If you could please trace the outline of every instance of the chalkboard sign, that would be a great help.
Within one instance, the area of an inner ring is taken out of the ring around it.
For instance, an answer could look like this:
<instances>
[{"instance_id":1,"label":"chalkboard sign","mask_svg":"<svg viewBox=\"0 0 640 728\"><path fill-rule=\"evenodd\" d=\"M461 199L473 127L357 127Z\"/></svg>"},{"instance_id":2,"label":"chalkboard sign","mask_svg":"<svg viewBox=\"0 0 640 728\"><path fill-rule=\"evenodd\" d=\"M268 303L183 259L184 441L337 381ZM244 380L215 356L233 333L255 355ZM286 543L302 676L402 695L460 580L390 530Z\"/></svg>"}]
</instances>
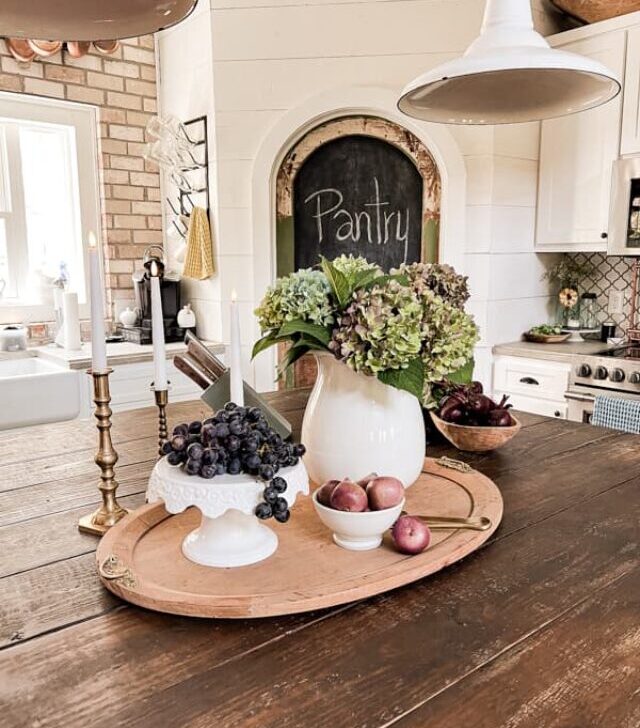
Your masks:
<instances>
[{"instance_id":1,"label":"chalkboard sign","mask_svg":"<svg viewBox=\"0 0 640 728\"><path fill-rule=\"evenodd\" d=\"M327 142L314 151L305 161L295 177L293 190L294 258L296 269L317 265L321 255L330 259L343 254L361 255L378 264L386 271L405 262L415 262L421 260L423 180L413 162L398 148L383 140L362 135L349 135Z\"/></svg>"}]
</instances>

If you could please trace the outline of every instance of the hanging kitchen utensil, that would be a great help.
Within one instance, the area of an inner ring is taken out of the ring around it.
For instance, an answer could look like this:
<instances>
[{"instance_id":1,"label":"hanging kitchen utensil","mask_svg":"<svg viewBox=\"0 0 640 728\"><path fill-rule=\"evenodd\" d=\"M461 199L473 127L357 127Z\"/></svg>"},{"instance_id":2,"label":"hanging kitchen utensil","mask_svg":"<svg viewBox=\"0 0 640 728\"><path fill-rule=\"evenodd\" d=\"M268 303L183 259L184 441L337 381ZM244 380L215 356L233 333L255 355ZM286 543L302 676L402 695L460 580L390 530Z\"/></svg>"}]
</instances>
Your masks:
<instances>
[{"instance_id":1,"label":"hanging kitchen utensil","mask_svg":"<svg viewBox=\"0 0 640 728\"><path fill-rule=\"evenodd\" d=\"M593 59L551 48L543 37L534 30L530 0L487 0L481 33L462 57L436 67L424 73L406 86L398 103L399 109L408 115L423 120L440 123L476 125L527 122L566 115L599 106L614 98L621 91L621 84L612 71Z\"/></svg>"},{"instance_id":2,"label":"hanging kitchen utensil","mask_svg":"<svg viewBox=\"0 0 640 728\"><path fill-rule=\"evenodd\" d=\"M28 40L20 38L6 38L5 41L9 51L16 61L23 63L29 63L34 59L36 54L29 44Z\"/></svg>"}]
</instances>

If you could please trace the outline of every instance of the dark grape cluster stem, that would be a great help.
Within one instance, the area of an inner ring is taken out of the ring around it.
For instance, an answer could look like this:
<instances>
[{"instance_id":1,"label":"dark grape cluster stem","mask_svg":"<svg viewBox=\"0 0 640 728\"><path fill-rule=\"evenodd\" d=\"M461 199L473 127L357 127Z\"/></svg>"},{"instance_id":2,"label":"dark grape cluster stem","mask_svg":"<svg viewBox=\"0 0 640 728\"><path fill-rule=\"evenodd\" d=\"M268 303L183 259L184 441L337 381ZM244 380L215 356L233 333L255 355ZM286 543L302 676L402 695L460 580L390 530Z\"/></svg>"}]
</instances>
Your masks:
<instances>
[{"instance_id":1,"label":"dark grape cluster stem","mask_svg":"<svg viewBox=\"0 0 640 728\"><path fill-rule=\"evenodd\" d=\"M273 518L282 523L288 522L290 515L287 500L282 496L288 487L285 479L276 475L281 468L295 466L305 451L304 446L285 440L271 428L259 408L239 406L231 402L213 416L201 422L197 421L177 425L168 441L162 447L169 464L182 467L187 474L208 479L224 474L237 475L241 473L250 474L266 483L263 494L264 499L255 510L256 516L261 519Z\"/></svg>"}]
</instances>

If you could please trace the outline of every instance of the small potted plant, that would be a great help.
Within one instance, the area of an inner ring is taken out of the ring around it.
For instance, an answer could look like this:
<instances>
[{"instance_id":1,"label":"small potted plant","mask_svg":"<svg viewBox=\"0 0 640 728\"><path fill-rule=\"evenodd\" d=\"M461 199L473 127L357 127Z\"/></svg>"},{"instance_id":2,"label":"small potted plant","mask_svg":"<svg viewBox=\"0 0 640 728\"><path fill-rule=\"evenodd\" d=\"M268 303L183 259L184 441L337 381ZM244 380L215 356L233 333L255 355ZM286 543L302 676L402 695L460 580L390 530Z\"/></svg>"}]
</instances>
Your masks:
<instances>
[{"instance_id":1,"label":"small potted plant","mask_svg":"<svg viewBox=\"0 0 640 728\"><path fill-rule=\"evenodd\" d=\"M317 358L319 373L305 412L302 431L307 451L305 460L311 479L321 483L338 474L357 480L372 470L389 474L409 486L416 480L424 464L425 436L421 405L430 399L432 384L464 368L472 369L472 351L478 337L477 326L463 308L468 296L467 279L457 274L450 266L418 263L404 266L387 275L377 266L360 257L342 256L332 261L323 259L318 270L304 269L278 280L266 293L256 312L263 335L254 348L254 356L269 347L286 341L290 345L281 366L287 367L309 351Z\"/></svg>"}]
</instances>

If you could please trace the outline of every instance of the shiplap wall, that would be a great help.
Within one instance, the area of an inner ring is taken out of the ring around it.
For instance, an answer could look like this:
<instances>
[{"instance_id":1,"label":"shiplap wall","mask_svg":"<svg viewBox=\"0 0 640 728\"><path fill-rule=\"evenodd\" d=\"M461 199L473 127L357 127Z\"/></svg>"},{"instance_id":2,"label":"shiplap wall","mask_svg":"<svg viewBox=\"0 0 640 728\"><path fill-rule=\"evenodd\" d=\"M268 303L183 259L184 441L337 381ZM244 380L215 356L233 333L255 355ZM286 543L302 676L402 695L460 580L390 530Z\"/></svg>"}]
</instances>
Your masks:
<instances>
[{"instance_id":1,"label":"shiplap wall","mask_svg":"<svg viewBox=\"0 0 640 728\"><path fill-rule=\"evenodd\" d=\"M210 281L185 285L199 319L201 335L226 341L228 337L228 304L232 288L239 293L245 374L252 379L248 352L257 332L254 320L251 177L257 151L268 130L287 112L318 93L338 87L377 85L399 91L406 82L421 72L461 53L478 33L485 0L210 0L210 8L202 5L190 19L159 36L162 109L185 118L201 113L210 114L214 237L219 275ZM504 129L453 130L468 167L468 208L459 213L468 217L467 249L473 294L472 308L484 332L477 360L483 381L490 382L490 345L519 335L521 327L545 319L546 294L539 281L541 264L532 252L537 160L537 126ZM539 5L535 8L537 23L549 20Z\"/></svg>"}]
</instances>

